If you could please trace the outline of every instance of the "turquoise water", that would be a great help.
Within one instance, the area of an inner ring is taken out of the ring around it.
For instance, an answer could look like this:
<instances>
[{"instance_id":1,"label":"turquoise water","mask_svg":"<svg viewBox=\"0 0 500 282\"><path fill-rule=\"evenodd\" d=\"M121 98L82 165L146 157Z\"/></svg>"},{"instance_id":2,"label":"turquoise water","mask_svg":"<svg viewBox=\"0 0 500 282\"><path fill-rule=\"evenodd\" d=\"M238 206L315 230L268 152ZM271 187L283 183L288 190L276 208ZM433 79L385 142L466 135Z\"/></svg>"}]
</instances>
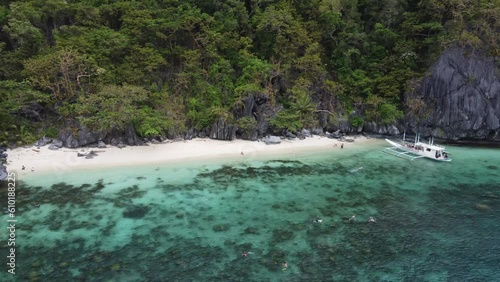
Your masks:
<instances>
[{"instance_id":1,"label":"turquoise water","mask_svg":"<svg viewBox=\"0 0 500 282\"><path fill-rule=\"evenodd\" d=\"M104 171L90 171L61 175L41 175L24 178L17 190L16 275L1 274L0 281L315 281L500 281L500 149L449 147L453 160L450 164L421 159L411 162L384 154L385 141L376 140L361 148L305 153L285 157L251 158L195 164L163 164L157 171L156 166L131 167ZM2 188L0 208L6 205L6 192ZM1 248L0 255L6 262L7 248ZM2 228L1 238L8 238L6 228ZM376 223L367 223L369 216L375 217ZM0 220L6 225L7 216L2 214ZM283 271L282 262L287 260L288 268ZM357 221L349 222L351 215L356 215ZM321 224L313 221L322 218Z\"/></svg>"}]
</instances>

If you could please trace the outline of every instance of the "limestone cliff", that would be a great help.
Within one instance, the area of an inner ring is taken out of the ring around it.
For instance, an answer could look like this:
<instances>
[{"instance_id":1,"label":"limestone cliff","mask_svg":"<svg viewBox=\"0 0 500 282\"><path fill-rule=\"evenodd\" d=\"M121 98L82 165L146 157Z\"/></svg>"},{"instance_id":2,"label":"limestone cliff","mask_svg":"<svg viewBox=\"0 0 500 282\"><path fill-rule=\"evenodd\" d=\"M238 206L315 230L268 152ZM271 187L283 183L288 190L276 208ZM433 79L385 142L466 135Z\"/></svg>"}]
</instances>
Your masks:
<instances>
[{"instance_id":1,"label":"limestone cliff","mask_svg":"<svg viewBox=\"0 0 500 282\"><path fill-rule=\"evenodd\" d=\"M453 48L444 52L430 69L430 75L424 78L421 85L410 95L423 99L425 109L419 118L414 116L407 118L408 125L415 131L419 131L424 135L431 135L441 138L457 140L462 139L476 139L500 141L500 77L499 63L493 58L484 56L478 53L466 54L462 48Z\"/></svg>"}]
</instances>

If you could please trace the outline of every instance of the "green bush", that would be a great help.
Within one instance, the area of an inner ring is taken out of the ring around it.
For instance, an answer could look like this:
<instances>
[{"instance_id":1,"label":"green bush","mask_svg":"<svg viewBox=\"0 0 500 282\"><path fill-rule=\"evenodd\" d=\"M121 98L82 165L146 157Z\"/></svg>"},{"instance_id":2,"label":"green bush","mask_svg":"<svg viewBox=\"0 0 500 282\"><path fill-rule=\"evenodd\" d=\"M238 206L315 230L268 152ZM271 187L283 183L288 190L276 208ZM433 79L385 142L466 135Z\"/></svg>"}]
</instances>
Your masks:
<instances>
[{"instance_id":1,"label":"green bush","mask_svg":"<svg viewBox=\"0 0 500 282\"><path fill-rule=\"evenodd\" d=\"M270 125L273 126L278 129L285 129L292 132L295 132L299 130L303 127L303 125L300 120L299 115L299 114L291 110L287 109L279 112L274 118L269 121Z\"/></svg>"},{"instance_id":2,"label":"green bush","mask_svg":"<svg viewBox=\"0 0 500 282\"><path fill-rule=\"evenodd\" d=\"M44 135L51 138L57 138L59 131L58 127L52 126L48 128L44 131Z\"/></svg>"},{"instance_id":3,"label":"green bush","mask_svg":"<svg viewBox=\"0 0 500 282\"><path fill-rule=\"evenodd\" d=\"M139 136L146 137L153 137L163 135L173 126L173 122L165 117L161 116L158 112L148 107L145 107L140 109L136 119L133 121L134 127Z\"/></svg>"},{"instance_id":4,"label":"green bush","mask_svg":"<svg viewBox=\"0 0 500 282\"><path fill-rule=\"evenodd\" d=\"M364 119L358 116L355 116L351 118L350 121L352 125L353 126L357 128L362 126L364 123Z\"/></svg>"},{"instance_id":5,"label":"green bush","mask_svg":"<svg viewBox=\"0 0 500 282\"><path fill-rule=\"evenodd\" d=\"M252 117L250 117L246 116L248 117L243 117L238 120L237 119L236 125L237 123L238 128L245 132L249 132L255 128L257 124L257 120Z\"/></svg>"}]
</instances>

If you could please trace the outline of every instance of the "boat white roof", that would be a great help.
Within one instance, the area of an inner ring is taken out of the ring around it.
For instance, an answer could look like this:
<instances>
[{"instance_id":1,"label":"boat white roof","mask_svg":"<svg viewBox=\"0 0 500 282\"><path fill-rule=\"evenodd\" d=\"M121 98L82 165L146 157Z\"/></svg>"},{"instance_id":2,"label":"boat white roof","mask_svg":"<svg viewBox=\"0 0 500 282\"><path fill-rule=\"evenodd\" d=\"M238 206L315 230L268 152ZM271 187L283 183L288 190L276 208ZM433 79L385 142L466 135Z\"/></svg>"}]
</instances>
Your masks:
<instances>
[{"instance_id":1,"label":"boat white roof","mask_svg":"<svg viewBox=\"0 0 500 282\"><path fill-rule=\"evenodd\" d=\"M445 148L441 146L433 145L428 144L428 143L419 142L414 145L418 146L419 145L425 148L430 148L432 150L438 151L445 150Z\"/></svg>"}]
</instances>

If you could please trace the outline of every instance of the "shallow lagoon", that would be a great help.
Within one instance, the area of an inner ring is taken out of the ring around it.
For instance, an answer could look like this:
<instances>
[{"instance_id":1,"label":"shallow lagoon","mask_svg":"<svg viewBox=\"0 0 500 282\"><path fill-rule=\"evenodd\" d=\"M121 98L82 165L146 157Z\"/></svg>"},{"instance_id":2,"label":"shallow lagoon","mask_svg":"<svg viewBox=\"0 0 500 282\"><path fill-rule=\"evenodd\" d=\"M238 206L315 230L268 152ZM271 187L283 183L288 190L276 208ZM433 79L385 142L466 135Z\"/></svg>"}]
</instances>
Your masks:
<instances>
[{"instance_id":1,"label":"shallow lagoon","mask_svg":"<svg viewBox=\"0 0 500 282\"><path fill-rule=\"evenodd\" d=\"M13 281L358 281L500 281L500 149L450 147L452 163L440 163L427 160L408 161L383 154L384 141L376 140L357 150L333 148L328 152L316 152L263 159L246 156L241 160L213 161L200 164L167 164L160 166L129 167L103 171L72 172L62 175L29 175L18 188L17 271ZM377 223L367 223L369 216L375 216ZM284 272L281 263L286 260L289 266ZM350 223L348 219L355 214L358 221ZM8 250L1 248L0 255L5 258ZM1 238L7 238L7 232L3 229ZM1 222L6 222L8 216L2 215ZM313 219L322 219L322 223L315 223Z\"/></svg>"}]
</instances>

